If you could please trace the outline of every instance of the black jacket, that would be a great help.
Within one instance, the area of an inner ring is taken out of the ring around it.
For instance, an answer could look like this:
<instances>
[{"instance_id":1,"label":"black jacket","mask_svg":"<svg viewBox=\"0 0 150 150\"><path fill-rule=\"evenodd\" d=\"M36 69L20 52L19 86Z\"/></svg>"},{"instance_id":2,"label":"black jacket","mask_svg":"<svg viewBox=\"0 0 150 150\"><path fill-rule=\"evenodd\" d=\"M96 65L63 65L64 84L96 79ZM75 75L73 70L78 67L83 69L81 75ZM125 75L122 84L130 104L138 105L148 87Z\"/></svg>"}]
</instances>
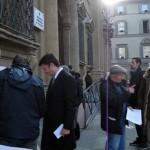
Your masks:
<instances>
[{"instance_id":1,"label":"black jacket","mask_svg":"<svg viewBox=\"0 0 150 150\"><path fill-rule=\"evenodd\" d=\"M10 69L6 69L2 71L0 71L0 138L7 138L23 140L33 140L37 138L39 134L39 121L42 116L43 116L44 110L44 105L45 99L43 86L42 82L38 77L34 76L33 76L31 71L25 68L19 67L13 67Z\"/></svg>"},{"instance_id":2,"label":"black jacket","mask_svg":"<svg viewBox=\"0 0 150 150\"><path fill-rule=\"evenodd\" d=\"M91 76L87 74L85 77L86 88L87 88L91 85L93 81Z\"/></svg>"},{"instance_id":3,"label":"black jacket","mask_svg":"<svg viewBox=\"0 0 150 150\"><path fill-rule=\"evenodd\" d=\"M60 149L65 149L67 150L67 148L73 149L75 146L75 138L71 131L70 136L66 136L62 138L60 138L58 144L57 141L58 141L54 135L53 133L59 125L63 123L64 124L64 128L69 129L72 131L74 126L74 121L76 106L76 96L77 96L75 79L70 75L63 70L62 70L57 77L52 86L52 80L50 83L47 91L46 102L46 113L44 118L43 131L41 147L41 150L54 149L56 149L52 146L56 145L58 146L60 145L62 139L63 144Z\"/></svg>"},{"instance_id":4,"label":"black jacket","mask_svg":"<svg viewBox=\"0 0 150 150\"><path fill-rule=\"evenodd\" d=\"M130 79L130 86L135 85L136 85L135 88L135 93L133 94L131 94L129 104L131 106L134 108L138 107L138 96L139 88L140 88L143 77L144 72L140 69L142 68L139 68L134 72L131 71L130 74L131 78Z\"/></svg>"},{"instance_id":5,"label":"black jacket","mask_svg":"<svg viewBox=\"0 0 150 150\"><path fill-rule=\"evenodd\" d=\"M128 99L129 94L127 91L127 86L123 83L116 83L110 80L112 79L108 78L108 80L103 80L100 86L100 91L101 109L101 125L102 129L108 132L108 133L112 133L121 134L122 132L122 127L121 120L123 116L125 120L125 115L123 111L123 107L124 103L126 103Z\"/></svg>"}]
</instances>

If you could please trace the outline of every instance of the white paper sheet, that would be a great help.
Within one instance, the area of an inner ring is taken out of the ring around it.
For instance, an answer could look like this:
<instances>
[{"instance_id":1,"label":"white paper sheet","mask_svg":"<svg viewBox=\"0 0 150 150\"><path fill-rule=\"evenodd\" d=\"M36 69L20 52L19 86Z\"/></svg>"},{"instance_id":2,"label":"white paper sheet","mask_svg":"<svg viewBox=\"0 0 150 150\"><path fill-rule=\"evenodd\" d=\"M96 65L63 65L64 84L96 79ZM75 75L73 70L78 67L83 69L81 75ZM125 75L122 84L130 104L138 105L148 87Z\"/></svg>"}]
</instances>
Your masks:
<instances>
[{"instance_id":1,"label":"white paper sheet","mask_svg":"<svg viewBox=\"0 0 150 150\"><path fill-rule=\"evenodd\" d=\"M2 66L0 66L0 71L4 70L6 67Z\"/></svg>"},{"instance_id":2,"label":"white paper sheet","mask_svg":"<svg viewBox=\"0 0 150 150\"><path fill-rule=\"evenodd\" d=\"M31 150L33 149L20 148L16 147L12 147L8 146L0 145L0 150Z\"/></svg>"},{"instance_id":3,"label":"white paper sheet","mask_svg":"<svg viewBox=\"0 0 150 150\"><path fill-rule=\"evenodd\" d=\"M58 126L58 128L53 132L57 139L58 139L62 136L61 133L62 130L64 126L63 124L60 124L60 126Z\"/></svg>"},{"instance_id":4,"label":"white paper sheet","mask_svg":"<svg viewBox=\"0 0 150 150\"><path fill-rule=\"evenodd\" d=\"M136 109L130 110L132 109L127 108L127 112L126 119L136 124L141 125L142 125L142 121L141 110L140 109Z\"/></svg>"}]
</instances>

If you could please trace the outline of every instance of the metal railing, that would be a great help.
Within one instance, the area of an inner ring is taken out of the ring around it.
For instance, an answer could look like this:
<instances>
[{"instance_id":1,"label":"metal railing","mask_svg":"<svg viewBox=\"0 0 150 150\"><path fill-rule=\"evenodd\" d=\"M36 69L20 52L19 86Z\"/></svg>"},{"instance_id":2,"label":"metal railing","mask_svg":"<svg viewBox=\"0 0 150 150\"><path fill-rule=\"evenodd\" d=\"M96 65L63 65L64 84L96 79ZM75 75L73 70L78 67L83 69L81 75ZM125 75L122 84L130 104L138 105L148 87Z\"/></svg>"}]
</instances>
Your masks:
<instances>
[{"instance_id":1,"label":"metal railing","mask_svg":"<svg viewBox=\"0 0 150 150\"><path fill-rule=\"evenodd\" d=\"M100 104L100 90L99 92L100 81L96 81L98 82L93 83L91 86L84 90L84 94L83 92L84 98L83 103L82 103L84 111L84 128L86 128L87 127L89 123L93 118L99 110Z\"/></svg>"}]
</instances>

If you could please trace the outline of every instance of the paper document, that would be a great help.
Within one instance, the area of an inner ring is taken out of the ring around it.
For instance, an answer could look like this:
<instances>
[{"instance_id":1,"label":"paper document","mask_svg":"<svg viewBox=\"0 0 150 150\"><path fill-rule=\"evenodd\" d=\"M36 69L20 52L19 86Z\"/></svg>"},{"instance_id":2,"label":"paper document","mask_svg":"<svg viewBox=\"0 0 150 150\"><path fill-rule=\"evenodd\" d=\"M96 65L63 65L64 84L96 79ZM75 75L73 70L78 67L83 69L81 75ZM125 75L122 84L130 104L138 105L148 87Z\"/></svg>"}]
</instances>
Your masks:
<instances>
[{"instance_id":1,"label":"paper document","mask_svg":"<svg viewBox=\"0 0 150 150\"><path fill-rule=\"evenodd\" d=\"M58 128L53 132L57 139L58 139L62 136L61 133L62 130L64 126L63 124L60 124L60 126L58 126Z\"/></svg>"},{"instance_id":2,"label":"paper document","mask_svg":"<svg viewBox=\"0 0 150 150\"><path fill-rule=\"evenodd\" d=\"M0 71L4 70L6 67L2 66L0 66Z\"/></svg>"},{"instance_id":3,"label":"paper document","mask_svg":"<svg viewBox=\"0 0 150 150\"><path fill-rule=\"evenodd\" d=\"M142 117L141 110L140 109L136 109L130 110L132 109L127 108L127 112L126 119L138 125L142 125Z\"/></svg>"},{"instance_id":4,"label":"paper document","mask_svg":"<svg viewBox=\"0 0 150 150\"><path fill-rule=\"evenodd\" d=\"M33 150L31 149L23 148L13 147L2 145L0 145L0 150Z\"/></svg>"}]
</instances>

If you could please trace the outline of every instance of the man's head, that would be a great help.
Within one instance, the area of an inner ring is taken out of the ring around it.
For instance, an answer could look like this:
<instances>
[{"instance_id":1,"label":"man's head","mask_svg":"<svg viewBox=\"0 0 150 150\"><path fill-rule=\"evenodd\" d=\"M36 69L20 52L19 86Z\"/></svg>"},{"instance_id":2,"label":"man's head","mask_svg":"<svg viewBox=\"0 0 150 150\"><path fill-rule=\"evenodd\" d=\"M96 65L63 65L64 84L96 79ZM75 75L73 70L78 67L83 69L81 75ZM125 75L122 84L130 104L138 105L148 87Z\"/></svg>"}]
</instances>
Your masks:
<instances>
[{"instance_id":1,"label":"man's head","mask_svg":"<svg viewBox=\"0 0 150 150\"><path fill-rule=\"evenodd\" d=\"M53 54L46 54L46 55L42 57L39 63L39 66L41 66L45 74L50 75L48 76L53 76L57 71L59 66L59 62Z\"/></svg>"},{"instance_id":2,"label":"man's head","mask_svg":"<svg viewBox=\"0 0 150 150\"><path fill-rule=\"evenodd\" d=\"M85 73L87 73L87 75L91 75L91 71L89 70Z\"/></svg>"},{"instance_id":3,"label":"man's head","mask_svg":"<svg viewBox=\"0 0 150 150\"><path fill-rule=\"evenodd\" d=\"M136 69L140 68L141 64L142 63L140 58L139 57L135 57L133 58L132 59L130 65L131 70L138 70Z\"/></svg>"},{"instance_id":4,"label":"man's head","mask_svg":"<svg viewBox=\"0 0 150 150\"><path fill-rule=\"evenodd\" d=\"M20 55L16 55L13 60L12 62L12 66L17 66L15 67L19 66L18 67L30 68L29 65L29 61L27 60L28 59Z\"/></svg>"},{"instance_id":5,"label":"man's head","mask_svg":"<svg viewBox=\"0 0 150 150\"><path fill-rule=\"evenodd\" d=\"M126 74L127 74L127 70L121 66L119 65L113 65L110 69L110 77L112 81L119 83L124 79Z\"/></svg>"}]
</instances>

